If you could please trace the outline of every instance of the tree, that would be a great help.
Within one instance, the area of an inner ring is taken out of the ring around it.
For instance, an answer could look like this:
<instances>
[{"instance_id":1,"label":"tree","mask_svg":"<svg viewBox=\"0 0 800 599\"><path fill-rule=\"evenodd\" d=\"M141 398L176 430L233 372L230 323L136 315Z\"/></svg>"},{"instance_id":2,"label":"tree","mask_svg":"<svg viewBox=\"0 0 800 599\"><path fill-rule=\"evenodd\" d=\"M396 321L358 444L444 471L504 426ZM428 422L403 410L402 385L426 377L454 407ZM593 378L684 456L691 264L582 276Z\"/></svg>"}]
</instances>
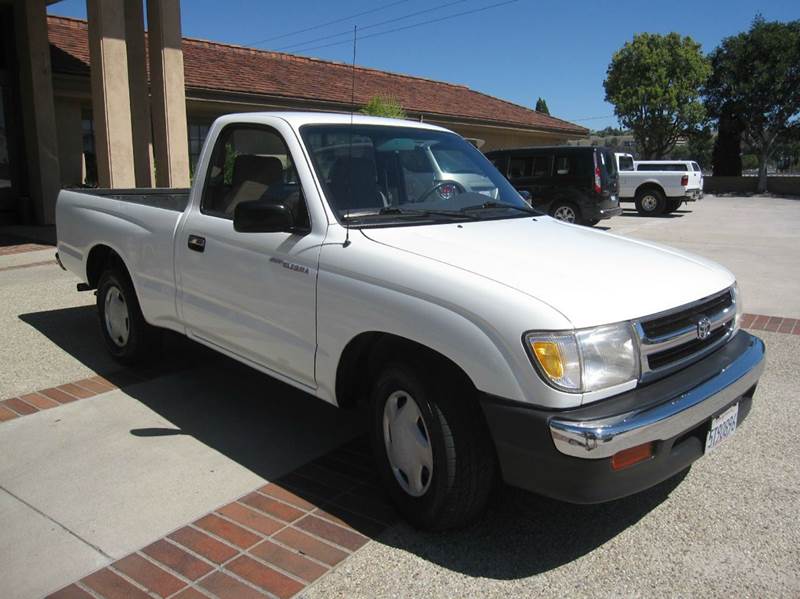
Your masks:
<instances>
[{"instance_id":1,"label":"tree","mask_svg":"<svg viewBox=\"0 0 800 599\"><path fill-rule=\"evenodd\" d=\"M362 108L360 112L367 115L402 119L406 119L406 114L399 101L392 96L376 95L370 99L368 103Z\"/></svg>"},{"instance_id":2,"label":"tree","mask_svg":"<svg viewBox=\"0 0 800 599\"><path fill-rule=\"evenodd\" d=\"M705 111L700 99L700 88L709 76L709 65L701 52L700 45L691 38L672 33L665 35L644 33L636 35L613 55L604 84L607 101L613 104L616 115L623 127L632 131L643 159L659 159L672 149L679 137L692 133L705 120Z\"/></svg>"},{"instance_id":3,"label":"tree","mask_svg":"<svg viewBox=\"0 0 800 599\"><path fill-rule=\"evenodd\" d=\"M539 97L536 103L535 109L537 113L538 112L550 115L550 113L546 102L543 98Z\"/></svg>"},{"instance_id":4,"label":"tree","mask_svg":"<svg viewBox=\"0 0 800 599\"><path fill-rule=\"evenodd\" d=\"M800 110L800 21L785 22L768 22L758 15L748 31L724 39L720 46L711 54L712 74L705 89L706 103L711 114L719 119L725 110L741 124L744 138L758 156L759 164L758 192L767 190L767 164L777 144L794 135Z\"/></svg>"},{"instance_id":5,"label":"tree","mask_svg":"<svg viewBox=\"0 0 800 599\"><path fill-rule=\"evenodd\" d=\"M724 109L719 117L718 135L715 141L712 156L713 176L742 176L742 154L741 150L742 132L742 124Z\"/></svg>"},{"instance_id":6,"label":"tree","mask_svg":"<svg viewBox=\"0 0 800 599\"><path fill-rule=\"evenodd\" d=\"M591 135L599 137L614 136L623 136L628 132L620 128L614 128L609 126L600 130L591 131Z\"/></svg>"}]
</instances>

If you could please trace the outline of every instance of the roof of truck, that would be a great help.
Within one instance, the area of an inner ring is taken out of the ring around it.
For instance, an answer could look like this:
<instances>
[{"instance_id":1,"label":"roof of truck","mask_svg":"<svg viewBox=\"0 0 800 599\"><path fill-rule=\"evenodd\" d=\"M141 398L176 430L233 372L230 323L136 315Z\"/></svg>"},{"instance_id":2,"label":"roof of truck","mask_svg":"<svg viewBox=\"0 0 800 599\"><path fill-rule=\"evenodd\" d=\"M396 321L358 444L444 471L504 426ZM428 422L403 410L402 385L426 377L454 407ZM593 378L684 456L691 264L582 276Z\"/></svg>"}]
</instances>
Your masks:
<instances>
[{"instance_id":1,"label":"roof of truck","mask_svg":"<svg viewBox=\"0 0 800 599\"><path fill-rule=\"evenodd\" d=\"M371 116L355 113L308 112L292 111L269 111L267 112L250 112L227 114L219 119L228 122L255 122L265 117L275 117L283 119L295 128L312 124L323 125L327 124L334 125L376 125L400 127L407 127L443 131L449 131L439 126L418 121Z\"/></svg>"}]
</instances>

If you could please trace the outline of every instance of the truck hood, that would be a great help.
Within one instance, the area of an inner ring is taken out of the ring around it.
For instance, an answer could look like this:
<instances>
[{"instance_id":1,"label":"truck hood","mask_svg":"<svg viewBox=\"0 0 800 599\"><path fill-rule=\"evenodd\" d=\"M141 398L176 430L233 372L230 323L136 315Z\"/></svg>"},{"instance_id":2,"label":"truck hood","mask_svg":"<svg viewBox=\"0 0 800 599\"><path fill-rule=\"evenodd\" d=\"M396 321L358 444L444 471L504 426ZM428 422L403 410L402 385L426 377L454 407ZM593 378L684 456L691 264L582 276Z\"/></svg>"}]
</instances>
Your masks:
<instances>
[{"instance_id":1,"label":"truck hood","mask_svg":"<svg viewBox=\"0 0 800 599\"><path fill-rule=\"evenodd\" d=\"M567 224L545 216L541 217L368 229L362 229L365 236L376 242L473 273L529 295L549 305L565 316L577 328L605 324L647 316L709 296L733 284L735 279L727 269L706 259L658 244L622 237L585 227Z\"/></svg>"}]
</instances>

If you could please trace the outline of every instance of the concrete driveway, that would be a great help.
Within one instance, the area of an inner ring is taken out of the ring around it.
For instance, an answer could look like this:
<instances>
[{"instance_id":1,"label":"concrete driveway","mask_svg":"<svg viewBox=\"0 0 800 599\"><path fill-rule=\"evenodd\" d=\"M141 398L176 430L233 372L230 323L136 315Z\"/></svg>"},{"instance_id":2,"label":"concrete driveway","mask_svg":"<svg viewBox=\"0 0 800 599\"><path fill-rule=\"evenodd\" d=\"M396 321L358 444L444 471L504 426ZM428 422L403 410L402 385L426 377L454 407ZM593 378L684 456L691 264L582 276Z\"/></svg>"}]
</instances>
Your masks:
<instances>
[{"instance_id":1,"label":"concrete driveway","mask_svg":"<svg viewBox=\"0 0 800 599\"><path fill-rule=\"evenodd\" d=\"M622 204L626 209L622 216L603 221L599 225L613 233L660 243L689 251L719 262L732 271L736 276L743 294L745 310L752 313L800 318L800 208L800 200L762 197L707 197L698 202L684 204L678 211L663 217L640 217L630 204Z\"/></svg>"},{"instance_id":2,"label":"concrete driveway","mask_svg":"<svg viewBox=\"0 0 800 599\"><path fill-rule=\"evenodd\" d=\"M442 534L422 533L398 522L375 483L358 415L341 412L181 338L169 336L163 356L151 369L121 370L102 348L92 294L74 292L75 280L52 264L52 250L32 245L16 253L0 233L0 401L0 422L0 597L27 598L59 591L58 597L170 596L181 597L327 597L604 595L651 596L722 595L798 596L800 588L796 565L800 557L800 459L792 449L800 419L790 400L796 393L800 335L758 331L767 343L769 362L750 416L732 439L680 476L635 497L599 506L570 506L506 488L494 497L485 518L465 530ZM800 201L759 198L708 198L667 218L640 218L632 212L602 224L614 232L685 248L726 264L739 278L749 313L800 318ZM773 321L750 318L747 322L764 329Z\"/></svg>"}]
</instances>

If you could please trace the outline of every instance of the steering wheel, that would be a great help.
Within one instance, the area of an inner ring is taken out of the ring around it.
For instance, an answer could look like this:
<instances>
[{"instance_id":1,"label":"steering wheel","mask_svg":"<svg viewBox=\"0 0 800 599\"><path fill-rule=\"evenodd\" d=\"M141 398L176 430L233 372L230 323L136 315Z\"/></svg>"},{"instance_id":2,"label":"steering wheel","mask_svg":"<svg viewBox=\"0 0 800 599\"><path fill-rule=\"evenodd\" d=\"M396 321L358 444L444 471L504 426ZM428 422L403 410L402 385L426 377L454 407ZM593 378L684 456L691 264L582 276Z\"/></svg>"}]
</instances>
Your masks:
<instances>
[{"instance_id":1,"label":"steering wheel","mask_svg":"<svg viewBox=\"0 0 800 599\"><path fill-rule=\"evenodd\" d=\"M416 199L417 203L425 201L433 192L438 191L439 193L439 199L445 201L452 199L455 195L465 192L465 188L457 182L452 180L443 180L435 183L432 187L422 194Z\"/></svg>"}]
</instances>

